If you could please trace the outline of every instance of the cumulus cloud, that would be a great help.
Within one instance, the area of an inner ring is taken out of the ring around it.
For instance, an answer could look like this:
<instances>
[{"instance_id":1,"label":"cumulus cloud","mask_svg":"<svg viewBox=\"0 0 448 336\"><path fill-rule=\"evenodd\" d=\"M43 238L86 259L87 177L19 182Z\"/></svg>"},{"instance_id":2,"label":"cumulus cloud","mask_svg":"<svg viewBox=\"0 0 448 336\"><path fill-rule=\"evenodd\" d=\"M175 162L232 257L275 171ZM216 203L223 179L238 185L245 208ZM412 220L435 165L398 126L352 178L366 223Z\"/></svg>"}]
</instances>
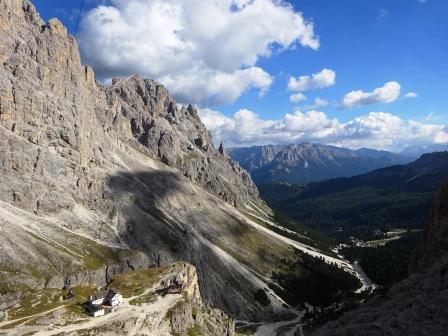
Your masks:
<instances>
[{"instance_id":1,"label":"cumulus cloud","mask_svg":"<svg viewBox=\"0 0 448 336\"><path fill-rule=\"evenodd\" d=\"M400 96L400 92L401 88L399 83L393 81L385 83L383 87L377 88L371 92L364 92L361 90L352 91L346 94L343 98L340 106L345 109L363 105L371 105L379 103L389 103L394 101Z\"/></svg>"},{"instance_id":2,"label":"cumulus cloud","mask_svg":"<svg viewBox=\"0 0 448 336\"><path fill-rule=\"evenodd\" d=\"M381 20L385 18L389 15L390 12L386 9L380 8L378 11L377 20Z\"/></svg>"},{"instance_id":3,"label":"cumulus cloud","mask_svg":"<svg viewBox=\"0 0 448 336\"><path fill-rule=\"evenodd\" d=\"M363 116L358 117L344 123L334 118L328 117L325 113L314 110L305 112L297 111L285 115L279 119L271 120L263 119L255 112L245 109L239 110L231 118L219 112L208 109L202 109L199 113L202 120L212 133L216 143L222 141L228 146L244 146L274 144L284 144L304 142L315 142L353 148L367 147L390 150L400 150L410 144L414 145L434 143L448 143L448 128L444 125L426 123L410 120L405 120L389 113L381 112L371 112Z\"/></svg>"},{"instance_id":4,"label":"cumulus cloud","mask_svg":"<svg viewBox=\"0 0 448 336\"><path fill-rule=\"evenodd\" d=\"M296 12L291 5L281 0L110 0L109 5L101 5L87 12L81 23L81 30L78 36L84 62L91 64L95 69L99 77L105 80L114 76L124 76L135 73L159 80L168 87L181 102L206 103L231 103L246 90L254 88L264 91L268 89L272 81L271 75L256 65L260 57L270 57L273 51L293 48L299 45L313 49L319 49L319 41L314 32L313 23L306 21L300 12Z\"/></svg>"},{"instance_id":5,"label":"cumulus cloud","mask_svg":"<svg viewBox=\"0 0 448 336\"><path fill-rule=\"evenodd\" d=\"M409 91L411 92L406 93L403 97L404 98L417 98L418 96L419 95L415 92Z\"/></svg>"},{"instance_id":6,"label":"cumulus cloud","mask_svg":"<svg viewBox=\"0 0 448 336\"><path fill-rule=\"evenodd\" d=\"M290 78L288 84L288 88L290 91L294 91L298 92L303 91L314 90L323 88L331 86L335 84L336 74L334 70L328 69L324 69L319 72L311 75L304 75L297 78L293 77Z\"/></svg>"},{"instance_id":7,"label":"cumulus cloud","mask_svg":"<svg viewBox=\"0 0 448 336\"><path fill-rule=\"evenodd\" d=\"M319 97L316 97L314 100L313 104L305 107L305 109L310 110L319 109L317 108L323 107L328 105L328 101Z\"/></svg>"},{"instance_id":8,"label":"cumulus cloud","mask_svg":"<svg viewBox=\"0 0 448 336\"><path fill-rule=\"evenodd\" d=\"M294 94L290 95L289 100L292 102L299 102L304 101L308 98L305 95L299 92L299 93Z\"/></svg>"}]
</instances>

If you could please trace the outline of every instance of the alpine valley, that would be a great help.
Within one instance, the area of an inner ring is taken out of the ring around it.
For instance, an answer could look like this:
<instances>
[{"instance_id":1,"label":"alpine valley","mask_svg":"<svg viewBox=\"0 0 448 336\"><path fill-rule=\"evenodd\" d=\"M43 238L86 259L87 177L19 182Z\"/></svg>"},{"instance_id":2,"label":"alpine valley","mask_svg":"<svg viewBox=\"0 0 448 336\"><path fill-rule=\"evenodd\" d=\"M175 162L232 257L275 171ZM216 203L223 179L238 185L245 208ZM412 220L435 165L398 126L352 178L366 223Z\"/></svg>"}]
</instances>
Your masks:
<instances>
[{"instance_id":1,"label":"alpine valley","mask_svg":"<svg viewBox=\"0 0 448 336\"><path fill-rule=\"evenodd\" d=\"M251 174L256 184L271 182L282 182L305 185L311 182L320 181L332 178L343 177L348 177L368 172L391 165L408 163L414 159L410 157L394 153L364 148L356 150L325 145L304 143L302 144L259 146L228 149L229 155Z\"/></svg>"},{"instance_id":2,"label":"alpine valley","mask_svg":"<svg viewBox=\"0 0 448 336\"><path fill-rule=\"evenodd\" d=\"M289 321L283 328L295 333L302 310L290 305L299 301L293 294L275 284L273 273L282 273L285 264L299 264L303 270L299 276L305 281L311 282L334 269L339 272L337 285L327 289L332 296L340 291L355 292L365 281L349 263L334 253L327 242L309 237L306 230L299 233L282 230L272 211L262 200L248 173L214 147L209 133L201 122L193 106L178 106L164 87L154 81L135 76L114 79L110 88L97 83L92 68L82 65L75 40L57 18L45 23L28 0L0 0L0 160L1 300L2 319L0 333L15 335L91 334L96 335L192 335L235 335L234 318L251 330L261 325L265 335L280 326L277 321ZM110 286L126 275L137 281L124 281L127 288L125 311L108 314L97 320L87 320L81 304L97 288ZM153 293L172 272L186 278L182 295L141 300L143 293ZM188 262L182 266L170 266L179 261ZM138 300L141 311L132 307ZM65 301L68 289L73 297ZM333 283L330 275L324 282Z\"/></svg>"},{"instance_id":3,"label":"alpine valley","mask_svg":"<svg viewBox=\"0 0 448 336\"><path fill-rule=\"evenodd\" d=\"M448 172L447 153L430 153L418 159L407 155L367 149L355 150L312 144L235 149L215 148L211 134L202 122L195 106L178 104L163 85L138 75L116 78L107 86L97 81L93 69L82 64L76 40L58 19L43 20L29 0L0 0L0 335L141 335L162 336L311 335L443 335L447 326L448 243L447 184L439 189ZM368 257L356 250L356 241L366 243L379 229L382 241L393 228L416 236L410 249L399 251L406 269L385 285L376 271L363 266ZM332 197L346 204L335 210Z\"/></svg>"}]
</instances>

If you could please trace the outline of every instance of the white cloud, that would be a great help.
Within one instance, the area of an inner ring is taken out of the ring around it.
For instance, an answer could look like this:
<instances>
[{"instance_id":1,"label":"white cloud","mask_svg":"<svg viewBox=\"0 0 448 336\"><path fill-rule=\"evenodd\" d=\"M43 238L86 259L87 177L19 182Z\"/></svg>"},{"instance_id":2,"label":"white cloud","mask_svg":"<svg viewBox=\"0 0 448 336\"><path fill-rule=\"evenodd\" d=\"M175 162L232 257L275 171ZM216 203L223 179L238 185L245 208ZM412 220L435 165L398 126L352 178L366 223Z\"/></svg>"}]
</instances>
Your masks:
<instances>
[{"instance_id":1,"label":"white cloud","mask_svg":"<svg viewBox=\"0 0 448 336\"><path fill-rule=\"evenodd\" d=\"M222 141L228 146L244 146L274 144L284 144L304 142L315 142L353 148L367 147L398 151L411 144L416 145L435 143L448 143L448 128L444 125L425 123L402 119L389 113L381 112L372 112L344 123L336 119L328 117L325 113L313 110L305 112L297 111L290 114L285 114L282 118L274 120L264 120L256 113L246 109L240 110L231 117L226 116L219 112L203 108L199 113L202 120L212 133L216 143Z\"/></svg>"},{"instance_id":2,"label":"white cloud","mask_svg":"<svg viewBox=\"0 0 448 336\"><path fill-rule=\"evenodd\" d=\"M419 95L415 92L409 91L411 92L406 93L403 97L404 98L417 98L418 96Z\"/></svg>"},{"instance_id":3,"label":"white cloud","mask_svg":"<svg viewBox=\"0 0 448 336\"><path fill-rule=\"evenodd\" d=\"M313 104L309 106L306 106L307 111L308 110L312 110L317 109L321 107L327 106L328 105L328 101L319 97L316 97Z\"/></svg>"},{"instance_id":4,"label":"white cloud","mask_svg":"<svg viewBox=\"0 0 448 336\"><path fill-rule=\"evenodd\" d=\"M377 20L381 20L388 16L390 12L386 9L380 8L378 11Z\"/></svg>"},{"instance_id":5,"label":"white cloud","mask_svg":"<svg viewBox=\"0 0 448 336\"><path fill-rule=\"evenodd\" d=\"M304 101L308 98L305 95L299 92L299 93L294 94L290 95L289 100L292 102L299 102Z\"/></svg>"},{"instance_id":6,"label":"white cloud","mask_svg":"<svg viewBox=\"0 0 448 336\"><path fill-rule=\"evenodd\" d=\"M328 101L325 100L319 97L317 97L314 102L315 106L319 107L328 105Z\"/></svg>"},{"instance_id":7,"label":"white cloud","mask_svg":"<svg viewBox=\"0 0 448 336\"><path fill-rule=\"evenodd\" d=\"M336 74L334 70L328 69L324 69L319 72L311 75L304 75L297 78L293 77L290 78L288 84L288 90L293 91L299 92L300 91L305 91L319 89L331 86L335 84Z\"/></svg>"},{"instance_id":8,"label":"white cloud","mask_svg":"<svg viewBox=\"0 0 448 336\"><path fill-rule=\"evenodd\" d=\"M87 12L81 23L81 30L78 36L84 62L93 65L99 77L105 80L115 76L124 76L135 73L158 80L165 84L181 102L212 103L229 103L233 101L247 89L254 88L264 91L268 89L272 81L271 75L256 65L260 57L270 57L273 50L293 48L298 44L313 49L319 49L319 41L314 32L313 24L305 20L300 12L296 12L290 4L280 0L112 0L109 5L101 5Z\"/></svg>"},{"instance_id":9,"label":"white cloud","mask_svg":"<svg viewBox=\"0 0 448 336\"><path fill-rule=\"evenodd\" d=\"M448 144L448 128L447 130L446 126L444 130L437 133L434 139L434 143L439 144Z\"/></svg>"},{"instance_id":10,"label":"white cloud","mask_svg":"<svg viewBox=\"0 0 448 336\"><path fill-rule=\"evenodd\" d=\"M376 88L373 92L364 92L361 90L352 91L346 94L343 98L341 104L341 108L351 108L355 106L370 105L380 103L389 103L395 101L399 97L401 88L398 82L392 81L384 84L384 86L380 88Z\"/></svg>"}]
</instances>

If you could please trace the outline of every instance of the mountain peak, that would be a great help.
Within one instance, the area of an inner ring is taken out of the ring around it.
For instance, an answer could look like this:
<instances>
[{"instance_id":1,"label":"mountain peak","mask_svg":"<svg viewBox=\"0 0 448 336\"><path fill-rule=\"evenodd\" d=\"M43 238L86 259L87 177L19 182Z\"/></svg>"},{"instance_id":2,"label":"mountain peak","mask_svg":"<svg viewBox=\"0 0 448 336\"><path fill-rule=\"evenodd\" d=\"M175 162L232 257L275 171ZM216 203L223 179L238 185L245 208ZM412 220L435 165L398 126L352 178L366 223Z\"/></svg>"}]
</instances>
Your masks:
<instances>
[{"instance_id":1,"label":"mountain peak","mask_svg":"<svg viewBox=\"0 0 448 336\"><path fill-rule=\"evenodd\" d=\"M237 161L251 174L257 184L273 181L281 181L298 184L303 184L338 177L346 177L364 173L390 165L408 163L411 159L393 153L371 149L351 150L346 148L310 143L300 143L302 144L279 145L273 145L245 148L232 148L228 150L230 157Z\"/></svg>"}]
</instances>

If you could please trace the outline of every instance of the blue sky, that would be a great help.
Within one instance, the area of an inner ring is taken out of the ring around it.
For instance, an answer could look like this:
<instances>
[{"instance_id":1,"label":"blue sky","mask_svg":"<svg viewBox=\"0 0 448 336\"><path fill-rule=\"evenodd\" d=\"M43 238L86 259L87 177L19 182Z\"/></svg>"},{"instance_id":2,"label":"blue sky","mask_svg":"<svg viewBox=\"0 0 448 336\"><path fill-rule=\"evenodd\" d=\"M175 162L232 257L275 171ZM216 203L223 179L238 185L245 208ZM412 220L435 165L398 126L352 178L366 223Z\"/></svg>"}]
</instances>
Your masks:
<instances>
[{"instance_id":1,"label":"blue sky","mask_svg":"<svg viewBox=\"0 0 448 336\"><path fill-rule=\"evenodd\" d=\"M388 81L398 81L404 91L415 91L420 96L416 99L402 99L390 104L381 104L342 111L328 107L324 108L327 112L343 120L374 110L390 112L405 118L410 117L423 121L431 112L445 124L448 120L448 105L447 101L448 83L448 45L447 41L448 25L448 1L429 1L425 3L409 0L379 1L351 1L305 0L294 2L294 6L314 21L316 33L320 36L321 46L318 51L302 48L286 51L273 58L260 60L262 67L275 74L278 79L265 99L256 99L256 94L244 96L235 104L237 108L247 107L278 117L292 108L288 100L289 93L285 89L288 76L315 73L324 68L334 69L337 74L336 85L309 94L309 98L320 97L330 101L339 99L348 92L355 89L369 91L381 86ZM382 9L389 13L380 19L380 14ZM235 106L224 109L230 112Z\"/></svg>"},{"instance_id":2,"label":"blue sky","mask_svg":"<svg viewBox=\"0 0 448 336\"><path fill-rule=\"evenodd\" d=\"M84 63L91 63L103 81L114 75L125 75L132 72L141 72L145 75L154 76L170 89L178 100L193 100L203 111L201 116L216 138L234 145L312 141L355 147L366 146L396 150L409 145L448 141L447 129L441 129L448 123L448 105L445 97L448 90L448 47L446 41L448 30L448 2L444 0L374 0L370 1L348 0L335 1L323 0L305 0L284 2L281 9L269 0L257 0L286 19L300 16L306 24L313 23L312 38L319 41L319 48L312 48L299 37L294 44L280 39L285 33L292 34L287 27L281 27L281 21L266 21L262 27L267 31L257 36L236 32L232 39L237 40L241 35L242 44L258 46L258 41L271 38L274 42L269 44L270 56L264 55L262 49L255 53L256 60L248 65L243 51L235 56L233 51L222 51L223 61L235 60L229 67L218 64L216 69L209 64L202 74L157 72L150 66L138 66L138 57L125 55L131 44L115 40L109 51L106 46L95 48L90 47L105 39L115 30L97 22L106 15L116 15L110 11L102 13L98 10L99 0L85 0L79 36ZM289 96L299 91L287 90L289 78L318 73L323 69L331 69L336 75L335 83L321 89L300 91L308 99L301 102L291 102ZM70 32L74 32L80 1L65 1L52 2L36 0L34 2L44 19L56 16L66 24ZM385 99L371 99L364 105L358 105L345 109L340 108L343 97L351 91L360 90L367 94L383 86L388 82L397 82L400 87L399 95L385 103ZM152 0L129 0L124 6L122 0L117 0L112 4L104 2L109 8L117 8L122 18L131 10L129 2L142 7L138 12L142 25L152 14L162 18L164 12L155 12L150 5ZM266 74L252 73L241 83L229 78L229 85L220 83L212 87L196 85L191 88L185 86L194 81L215 82L226 74L248 68L258 68ZM292 115L298 108L307 118L300 116L300 122L327 123L323 137L317 128L310 131L289 127L285 115ZM146 37L133 39L131 47L155 62L165 56L145 47ZM399 120L391 117L398 117L404 125L390 130L389 140L381 142L383 135L378 130L378 118L388 125ZM114 52L114 45L128 61L119 63L111 59L102 64L105 57L101 52L107 49L107 56ZM375 120L374 129L359 130L367 124L370 128L373 122L355 122L356 118L364 118L372 112L382 112L389 115L370 115L369 121ZM205 61L214 55L209 50L221 46L221 40L213 39L215 45L200 46L208 51L202 55ZM254 13L245 24L238 21L240 31L249 31L254 19ZM328 103L324 106L312 106L317 96ZM325 113L325 121L320 114L307 115L308 109ZM421 122L421 130L413 131L416 126L408 121ZM232 86L241 85L241 90L225 91ZM410 98L403 97L410 92L416 93L418 97ZM251 129L246 123L257 124L258 129ZM428 130L427 124L441 126ZM218 70L218 77L208 75ZM130 31L134 22L127 22ZM337 125L328 122L337 118ZM247 57L254 56L248 48ZM192 30L208 29L195 26ZM180 26L185 30L185 23L180 21ZM203 43L194 38L193 43ZM268 20L260 16L259 21ZM223 39L224 50L227 42ZM221 0L225 4L231 0ZM150 42L157 44L157 39Z\"/></svg>"}]
</instances>

